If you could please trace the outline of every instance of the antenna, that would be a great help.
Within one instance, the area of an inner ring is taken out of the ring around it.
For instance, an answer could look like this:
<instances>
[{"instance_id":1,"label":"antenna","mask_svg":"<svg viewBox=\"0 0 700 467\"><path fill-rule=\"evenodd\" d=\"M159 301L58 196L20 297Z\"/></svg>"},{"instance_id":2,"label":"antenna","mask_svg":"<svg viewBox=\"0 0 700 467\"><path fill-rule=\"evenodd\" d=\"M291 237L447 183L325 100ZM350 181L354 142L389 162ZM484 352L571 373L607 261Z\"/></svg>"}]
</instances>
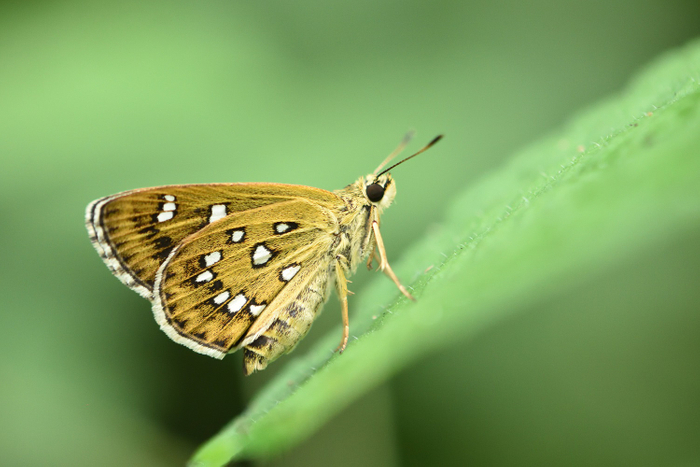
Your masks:
<instances>
[{"instance_id":1,"label":"antenna","mask_svg":"<svg viewBox=\"0 0 700 467\"><path fill-rule=\"evenodd\" d=\"M378 172L395 157L403 151L407 144L411 141L413 137L415 132L412 130L406 133L406 134L400 143L390 154L377 168L374 172L375 175Z\"/></svg>"},{"instance_id":2,"label":"antenna","mask_svg":"<svg viewBox=\"0 0 700 467\"><path fill-rule=\"evenodd\" d=\"M425 146L421 149L412 155L405 158L397 163L377 174L378 177L385 173L389 171L399 165L420 154L428 149L436 143L443 138L443 135L438 135ZM383 167L390 159L387 159L375 172L375 173ZM405 145L403 141L399 148L402 149Z\"/></svg>"}]
</instances>

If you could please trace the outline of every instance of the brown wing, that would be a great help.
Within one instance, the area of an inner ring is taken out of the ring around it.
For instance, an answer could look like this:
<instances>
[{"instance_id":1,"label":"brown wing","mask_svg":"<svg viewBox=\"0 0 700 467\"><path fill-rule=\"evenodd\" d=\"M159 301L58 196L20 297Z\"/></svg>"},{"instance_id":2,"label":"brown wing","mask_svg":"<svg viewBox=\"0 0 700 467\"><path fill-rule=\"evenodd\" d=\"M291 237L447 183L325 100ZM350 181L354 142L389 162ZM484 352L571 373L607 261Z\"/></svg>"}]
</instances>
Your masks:
<instances>
[{"instance_id":1,"label":"brown wing","mask_svg":"<svg viewBox=\"0 0 700 467\"><path fill-rule=\"evenodd\" d=\"M86 209L86 224L93 245L112 272L126 285L148 299L152 298L156 272L173 250L182 240L226 215L302 198L324 207L338 206L339 197L325 190L303 186L263 183L233 184L174 185L128 191L94 201Z\"/></svg>"},{"instance_id":2,"label":"brown wing","mask_svg":"<svg viewBox=\"0 0 700 467\"><path fill-rule=\"evenodd\" d=\"M279 308L298 294L298 287L303 287L309 275L315 274L323 257L327 256L336 237L338 226L333 211L305 199L294 199L231 214L218 222L208 225L187 238L174 248L156 274L153 298L154 315L163 330L174 340L200 353L220 358L238 345L248 329L265 309L265 316L276 312L268 307Z\"/></svg>"}]
</instances>

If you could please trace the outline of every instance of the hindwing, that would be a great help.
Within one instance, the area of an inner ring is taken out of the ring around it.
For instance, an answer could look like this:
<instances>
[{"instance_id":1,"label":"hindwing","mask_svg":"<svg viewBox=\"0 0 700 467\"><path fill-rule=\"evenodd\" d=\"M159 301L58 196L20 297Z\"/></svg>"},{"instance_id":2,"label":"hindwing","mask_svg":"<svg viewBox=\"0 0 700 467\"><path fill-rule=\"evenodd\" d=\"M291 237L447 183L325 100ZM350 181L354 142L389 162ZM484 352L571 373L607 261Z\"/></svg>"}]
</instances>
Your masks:
<instances>
[{"instance_id":1,"label":"hindwing","mask_svg":"<svg viewBox=\"0 0 700 467\"><path fill-rule=\"evenodd\" d=\"M157 272L154 285L153 304L154 315L163 330L174 340L198 352L218 358L237 348L250 327L265 310L265 316L269 316L299 294L299 290L308 281L304 280L323 264L322 258L327 256L337 232L337 223L332 211L304 199L295 199L232 214L196 232L176 246Z\"/></svg>"}]
</instances>

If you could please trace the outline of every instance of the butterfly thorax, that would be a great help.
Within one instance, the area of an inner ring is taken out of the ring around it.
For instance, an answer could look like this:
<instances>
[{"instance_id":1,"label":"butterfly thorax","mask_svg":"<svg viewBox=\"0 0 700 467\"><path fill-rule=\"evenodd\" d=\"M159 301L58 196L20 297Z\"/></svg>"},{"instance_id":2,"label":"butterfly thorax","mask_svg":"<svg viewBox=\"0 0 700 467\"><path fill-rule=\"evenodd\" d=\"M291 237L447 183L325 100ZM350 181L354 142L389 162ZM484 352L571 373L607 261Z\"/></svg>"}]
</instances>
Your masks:
<instances>
[{"instance_id":1,"label":"butterfly thorax","mask_svg":"<svg viewBox=\"0 0 700 467\"><path fill-rule=\"evenodd\" d=\"M354 272L359 264L368 257L375 247L375 240L371 225L373 221L379 222L381 212L392 203L396 193L396 184L388 173L379 177L371 174L360 178L354 183L334 192L343 200L344 205L336 215L338 216L339 233L337 242L334 246L333 253L341 258L341 265L347 266L346 272L350 273ZM384 190L384 194L379 202L372 202L367 195L367 187L373 184L379 184ZM342 264L343 260L347 260L347 265Z\"/></svg>"}]
</instances>

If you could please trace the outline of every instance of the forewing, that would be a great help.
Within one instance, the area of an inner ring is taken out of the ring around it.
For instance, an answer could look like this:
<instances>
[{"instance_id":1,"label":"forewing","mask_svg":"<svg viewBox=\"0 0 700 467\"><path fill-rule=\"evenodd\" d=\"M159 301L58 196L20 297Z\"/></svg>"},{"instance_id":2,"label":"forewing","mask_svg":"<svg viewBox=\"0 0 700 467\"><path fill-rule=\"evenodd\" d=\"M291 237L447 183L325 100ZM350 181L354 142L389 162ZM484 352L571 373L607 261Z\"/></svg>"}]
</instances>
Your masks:
<instances>
[{"instance_id":1,"label":"forewing","mask_svg":"<svg viewBox=\"0 0 700 467\"><path fill-rule=\"evenodd\" d=\"M263 183L215 184L165 186L130 191L96 200L89 205L86 212L86 224L93 245L112 272L126 285L151 300L156 273L177 245L187 237L230 214L302 198L320 206L334 206L338 201L338 197L324 190L303 186Z\"/></svg>"},{"instance_id":2,"label":"forewing","mask_svg":"<svg viewBox=\"0 0 700 467\"><path fill-rule=\"evenodd\" d=\"M156 274L153 301L154 314L162 329L174 340L200 353L220 358L238 345L250 327L264 311L266 316L276 310L265 309L273 303L276 308L282 306L298 292L298 288L329 251L337 233L337 222L332 210L305 199L295 199L231 214L220 221L203 228L177 245Z\"/></svg>"}]
</instances>

